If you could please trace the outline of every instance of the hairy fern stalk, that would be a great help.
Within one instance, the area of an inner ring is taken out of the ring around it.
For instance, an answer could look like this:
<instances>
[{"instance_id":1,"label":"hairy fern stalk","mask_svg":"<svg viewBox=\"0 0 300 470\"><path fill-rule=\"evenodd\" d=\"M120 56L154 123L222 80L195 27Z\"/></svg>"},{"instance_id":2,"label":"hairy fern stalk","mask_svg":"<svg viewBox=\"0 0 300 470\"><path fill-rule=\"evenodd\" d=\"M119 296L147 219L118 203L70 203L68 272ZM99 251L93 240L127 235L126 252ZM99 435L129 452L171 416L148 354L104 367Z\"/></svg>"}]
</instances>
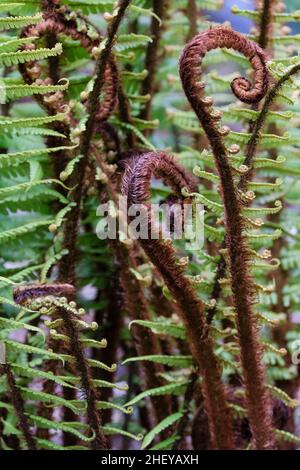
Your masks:
<instances>
[{"instance_id":1,"label":"hairy fern stalk","mask_svg":"<svg viewBox=\"0 0 300 470\"><path fill-rule=\"evenodd\" d=\"M300 16L290 2L257 0L250 11L238 0L229 15L223 1L199 0L43 0L0 2L0 450L277 450L300 448L295 417L299 408L300 307L299 284L300 266L299 101L300 79L299 38ZM190 207L198 244L187 243L188 231L182 218ZM125 236L126 223L148 233L146 237ZM116 228L115 237L105 237L107 223ZM154 216L153 207L162 210L161 225ZM143 215L134 212L137 203L144 207ZM179 238L174 235L177 225L184 229ZM118 204L126 198L126 212ZM197 224L200 205L202 222ZM235 30L228 24L234 19Z\"/></svg>"}]
</instances>

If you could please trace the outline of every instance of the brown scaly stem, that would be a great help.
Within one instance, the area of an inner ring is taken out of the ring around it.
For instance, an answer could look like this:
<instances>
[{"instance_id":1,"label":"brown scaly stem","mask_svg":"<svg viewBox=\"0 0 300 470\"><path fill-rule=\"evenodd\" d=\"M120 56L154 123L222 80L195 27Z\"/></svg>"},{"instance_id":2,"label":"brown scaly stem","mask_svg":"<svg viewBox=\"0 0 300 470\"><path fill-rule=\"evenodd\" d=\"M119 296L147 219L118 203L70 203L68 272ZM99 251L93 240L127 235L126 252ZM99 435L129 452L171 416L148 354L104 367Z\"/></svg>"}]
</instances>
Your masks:
<instances>
[{"instance_id":1,"label":"brown scaly stem","mask_svg":"<svg viewBox=\"0 0 300 470\"><path fill-rule=\"evenodd\" d=\"M261 14L260 27L260 32L259 36L258 43L262 49L266 49L268 45L269 41L269 35L272 24L272 11L274 6L271 4L275 4L274 0L263 0L263 6Z\"/></svg>"},{"instance_id":2,"label":"brown scaly stem","mask_svg":"<svg viewBox=\"0 0 300 470\"><path fill-rule=\"evenodd\" d=\"M6 376L9 394L11 398L11 401L17 416L18 422L26 443L28 450L37 450L36 443L31 431L29 423L25 411L25 404L20 392L16 384L15 378L13 372L8 364L2 364L0 367L0 373L5 374Z\"/></svg>"},{"instance_id":3,"label":"brown scaly stem","mask_svg":"<svg viewBox=\"0 0 300 470\"><path fill-rule=\"evenodd\" d=\"M85 393L87 404L87 418L91 428L95 434L95 438L90 445L93 450L103 450L107 449L107 444L106 439L101 429L101 423L100 414L97 408L97 400L98 398L96 390L92 384L92 379L90 369L87 364L85 356L80 341L78 329L68 309L60 308L59 313L63 320L66 331L70 339L70 344L71 348L70 353L75 357L78 373L80 374L82 387Z\"/></svg>"},{"instance_id":4,"label":"brown scaly stem","mask_svg":"<svg viewBox=\"0 0 300 470\"><path fill-rule=\"evenodd\" d=\"M78 170L76 174L76 181L73 182L77 185L73 195L73 200L77 206L68 214L65 226L64 241L64 248L68 250L68 254L61 261L59 266L60 274L60 278L70 280L75 279L75 267L76 245L77 235L81 211L81 204L83 193L83 184L86 166L88 162L91 143L94 131L96 117L99 105L99 97L105 82L105 72L111 56L111 53L118 30L127 8L130 4L130 0L120 0L117 7L116 14L109 24L104 47L96 64L95 74L96 78L94 84L89 100L87 109L88 117L86 124L86 128L81 140L80 151L82 158L78 166Z\"/></svg>"},{"instance_id":5,"label":"brown scaly stem","mask_svg":"<svg viewBox=\"0 0 300 470\"><path fill-rule=\"evenodd\" d=\"M86 360L83 348L80 341L80 335L78 327L76 323L76 318L74 314L62 305L57 308L57 316L63 319L64 326L64 330L71 343L66 345L69 354L73 356L75 360L75 371L80 377L81 385L84 392L87 403L87 420L91 430L95 433L95 438L91 443L92 450L103 450L107 449L106 439L101 429L101 420L100 413L97 409L98 394L92 383L92 377L90 369ZM14 299L16 303L23 305L35 299L48 296L59 297L64 296L69 297L74 297L75 291L74 286L67 284L52 284L47 285L33 284L19 287L14 290Z\"/></svg>"},{"instance_id":6,"label":"brown scaly stem","mask_svg":"<svg viewBox=\"0 0 300 470\"><path fill-rule=\"evenodd\" d=\"M118 240L115 243L114 249L121 267L120 279L125 295L125 307L129 314L132 320L143 320L150 321L151 319L149 312L148 304L139 282L131 271L131 269L138 269L133 256L129 252ZM157 354L162 354L157 336L152 333L149 329L145 329L133 324L131 329L134 340L134 344L137 354L141 356ZM159 375L165 371L163 365L144 361L140 363L144 386L146 390L162 386L164 383ZM170 414L171 414L170 401L166 396L153 396L151 399L152 411L155 423L156 425Z\"/></svg>"},{"instance_id":7,"label":"brown scaly stem","mask_svg":"<svg viewBox=\"0 0 300 470\"><path fill-rule=\"evenodd\" d=\"M191 39L196 35L198 31L198 27L197 23L198 15L199 8L198 8L196 0L188 0L186 13L189 21L189 31L187 36L187 40Z\"/></svg>"},{"instance_id":8,"label":"brown scaly stem","mask_svg":"<svg viewBox=\"0 0 300 470\"><path fill-rule=\"evenodd\" d=\"M150 99L146 103L140 113L140 118L146 120L150 120L151 105L155 84L155 78L157 67L159 48L162 31L162 27L158 19L153 16L151 22L150 33L152 40L148 45L146 53L144 69L148 72L142 84L141 91L141 95L150 95ZM161 21L164 21L168 5L169 0L153 0L153 12L159 17Z\"/></svg>"},{"instance_id":9,"label":"brown scaly stem","mask_svg":"<svg viewBox=\"0 0 300 470\"><path fill-rule=\"evenodd\" d=\"M246 392L247 407L254 448L264 450L275 448L275 442L272 418L272 401L265 382L265 368L262 361L262 349L258 336L258 329L256 316L252 306L255 289L251 278L247 261L248 253L243 234L244 225L241 213L241 206L235 186L230 165L228 161L226 148L222 138L222 131L216 124L214 115L210 110L212 99L202 95L204 84L198 82L201 71L201 63L204 56L208 51L221 47L233 48L246 56L249 60L254 70L254 86L244 77L235 78L231 85L232 91L241 101L251 104L258 102L263 98L267 91L269 80L265 54L257 44L229 28L222 26L199 34L185 47L180 60L180 75L185 93L201 124L208 138L211 145L220 179L221 193L223 199L225 212L226 243L230 261L230 269L233 297L237 318L237 325L241 354L241 360Z\"/></svg>"},{"instance_id":10,"label":"brown scaly stem","mask_svg":"<svg viewBox=\"0 0 300 470\"><path fill-rule=\"evenodd\" d=\"M120 283L124 293L124 306L132 321L138 319L150 321L151 319L148 302L142 289L140 283L132 271L138 268L136 260L131 248L118 240L111 240L111 248L119 265ZM136 351L139 356L144 356L156 354L161 354L160 344L157 336L149 330L136 325L132 325L132 332ZM141 374L143 378L145 389L149 389L159 387L163 385L163 381L159 375L165 371L163 365L150 362L141 362ZM159 397L153 396L150 401L152 410L150 414L153 418L156 425L171 413L170 400L164 396ZM108 173L107 166L104 162L102 157L99 153L95 153L97 164L103 173L107 175L107 190L109 198L116 204L118 203L118 195L116 181L112 181L111 175Z\"/></svg>"},{"instance_id":11,"label":"brown scaly stem","mask_svg":"<svg viewBox=\"0 0 300 470\"><path fill-rule=\"evenodd\" d=\"M251 169L240 178L239 188L245 188L247 183L252 177L253 170L252 163L255 154L262 129L265 123L268 112L271 106L275 100L280 90L285 83L295 74L299 73L300 69L299 65L292 66L289 71L277 81L275 85L274 84L267 95L259 115L253 127L252 134L250 139L247 145L245 157L244 164Z\"/></svg>"},{"instance_id":12,"label":"brown scaly stem","mask_svg":"<svg viewBox=\"0 0 300 470\"><path fill-rule=\"evenodd\" d=\"M225 393L221 378L221 374L218 363L213 351L213 346L206 323L204 313L204 305L197 296L190 281L184 274L184 269L177 261L176 253L170 242L152 238L140 239L140 243L144 250L163 278L168 288L176 301L184 324L186 329L193 357L199 366L203 377L203 384L207 413L209 417L210 429L214 449L233 449L233 438L231 430L231 415L225 399ZM129 207L134 204L143 204L147 209L147 220L143 221L150 231L151 229L151 209L149 204L151 177L157 177L163 179L172 189L175 195L180 199L183 188L194 191L194 182L182 167L175 162L172 158L161 152L153 152L135 156L124 162L125 168L122 187L123 194L127 196Z\"/></svg>"},{"instance_id":13,"label":"brown scaly stem","mask_svg":"<svg viewBox=\"0 0 300 470\"><path fill-rule=\"evenodd\" d=\"M287 74L288 75L282 77L273 87L268 94L258 118L253 127L253 133L247 147L245 158L243 164L249 167L251 170L241 177L238 186L242 190L246 190L248 182L252 179L253 173L252 166L252 162L256 152L259 139L259 134L265 122L267 114L275 100L278 93L286 81L292 76L300 72L300 66L293 66ZM219 280L225 275L226 267L226 263L223 257L221 257L217 269L214 281L214 284L211 297L217 301L219 298L219 294L221 290ZM207 320L211 322L216 312L216 305L208 310ZM276 329L274 336L276 341L283 347L285 344L279 339L283 339L276 337ZM274 252L275 259L279 257L278 252L276 252L280 239L275 244L275 254ZM279 276L280 282L284 278L285 274L281 268L278 278ZM282 310L277 304L274 308L281 312ZM293 395L290 390L286 390L289 395ZM278 228L278 225L274 224L274 228ZM222 247L225 246L223 241ZM292 432L292 428L288 430ZM279 306L280 304L280 298L279 300Z\"/></svg>"},{"instance_id":14,"label":"brown scaly stem","mask_svg":"<svg viewBox=\"0 0 300 470\"><path fill-rule=\"evenodd\" d=\"M113 364L117 362L117 357L121 331L120 331L123 325L122 309L123 301L123 293L120 284L120 270L116 262L115 262L108 289L108 304L103 315L95 315L95 319L98 324L103 324L104 328L101 332L107 341L107 348L103 349L94 349L92 357L101 362L105 362L109 364ZM95 369L94 378L113 382L116 374L114 373L99 369ZM108 387L102 389L101 398L102 401L110 402L113 395L113 389ZM107 424L111 422L112 413L112 409L104 409L102 412L102 419L103 425Z\"/></svg>"},{"instance_id":15,"label":"brown scaly stem","mask_svg":"<svg viewBox=\"0 0 300 470\"><path fill-rule=\"evenodd\" d=\"M248 182L253 178L253 169L252 165L253 159L256 153L257 147L259 141L260 133L265 123L268 112L277 95L281 88L288 79L299 72L300 68L296 65L272 87L265 100L262 108L257 119L253 125L252 130L252 134L248 143L243 164L249 168L247 172L241 176L238 184L238 188L243 191L246 190ZM223 256L218 265L216 273L211 297L217 301L219 297L220 291L218 287L219 281L225 273L220 265L225 263ZM209 320L211 321L215 314L216 306L208 310Z\"/></svg>"},{"instance_id":16,"label":"brown scaly stem","mask_svg":"<svg viewBox=\"0 0 300 470\"><path fill-rule=\"evenodd\" d=\"M55 39L60 35L65 35L79 41L82 47L87 49L90 52L99 45L101 39L100 32L94 28L96 36L92 38L86 33L78 31L75 20L68 20L62 10L55 7L53 3L49 7L49 2L44 2L44 9L43 20L38 24L24 28L21 35L23 37L41 37L45 36L49 46L55 46ZM117 88L118 80L115 76L116 72L116 67L113 60L110 60L105 73L105 93L97 118L98 121L103 121L107 119L113 111L116 105L117 99ZM41 78L42 70L38 62L33 62L20 64L19 68L24 80L28 84L48 83L56 84L58 77L58 69L59 60L57 57L49 58L49 77L44 82ZM67 107L61 92L58 92L46 95L33 95L40 106L50 115L65 111ZM72 145L70 138L71 128L76 127L76 123L69 109L65 122L54 122L51 127L56 131L64 135L68 140L61 141L59 137L53 137L49 138L49 145L56 147L63 145ZM72 156L67 151L59 151L54 156L54 169L56 178L59 179L60 174L64 169L68 161ZM28 44L24 46L24 50L35 48L34 44ZM55 6L60 6L58 2Z\"/></svg>"}]
</instances>

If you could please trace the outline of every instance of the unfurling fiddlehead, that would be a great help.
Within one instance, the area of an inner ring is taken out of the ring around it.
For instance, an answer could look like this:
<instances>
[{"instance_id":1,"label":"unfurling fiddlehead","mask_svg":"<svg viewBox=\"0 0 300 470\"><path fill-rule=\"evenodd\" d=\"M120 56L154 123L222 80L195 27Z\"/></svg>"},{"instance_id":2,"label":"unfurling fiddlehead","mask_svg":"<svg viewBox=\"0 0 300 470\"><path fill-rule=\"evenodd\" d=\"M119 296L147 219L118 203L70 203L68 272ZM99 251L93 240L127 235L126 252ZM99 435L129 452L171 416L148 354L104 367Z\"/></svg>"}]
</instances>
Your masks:
<instances>
[{"instance_id":1,"label":"unfurling fiddlehead","mask_svg":"<svg viewBox=\"0 0 300 470\"><path fill-rule=\"evenodd\" d=\"M30 304L31 308L35 309L35 302L37 305L37 309L41 308L44 303L48 307L55 307L57 317L63 319L63 330L69 339L67 346L69 355L73 355L76 363L76 370L80 378L81 386L87 402L87 421L95 436L91 444L91 449L96 450L106 449L107 445L105 437L101 429L101 420L100 413L97 407L98 394L93 384L90 368L87 362L80 339L77 322L78 320L72 310L68 305L66 297L70 297L74 296L75 290L73 286L68 284L57 284L43 285L35 284L17 288L14 292L14 298L17 303L23 305Z\"/></svg>"},{"instance_id":2,"label":"unfurling fiddlehead","mask_svg":"<svg viewBox=\"0 0 300 470\"><path fill-rule=\"evenodd\" d=\"M216 115L211 109L212 99L203 95L204 84L199 82L201 71L201 62L205 54L210 50L221 47L233 48L246 56L249 60L254 70L254 86L245 78L236 78L231 85L233 93L242 101L246 103L255 103L262 99L267 91L269 80L265 54L258 45L227 27L219 27L199 34L187 44L180 59L180 75L185 93L203 128L209 140L214 156L220 179L220 189L224 204L225 214L226 244L229 255L231 280L234 303L236 311L238 332L241 349L241 359L246 392L248 413L251 431L253 438L253 444L256 449L269 449L274 447L274 433L272 420L271 399L265 385L265 371L262 361L262 349L258 339L257 322L252 305L253 301L254 287L247 263L248 253L243 234L244 226L241 211L241 205L234 182L230 165L228 161L226 148L222 136L222 129L216 124Z\"/></svg>"},{"instance_id":3,"label":"unfurling fiddlehead","mask_svg":"<svg viewBox=\"0 0 300 470\"><path fill-rule=\"evenodd\" d=\"M65 6L60 8L48 9L44 12L42 21L36 25L26 27L22 32L22 37L32 37L41 38L48 34L63 35L67 36L74 40L78 40L83 48L90 52L94 52L99 45L100 38L96 30L91 33L84 31L79 31L76 22L76 14L67 10ZM100 106L97 112L96 122L100 123L107 120L115 109L118 98L118 72L114 58L110 56L105 72L105 77L104 96ZM41 103L51 112L62 112L64 108L63 94L60 91L45 98L38 97ZM41 69L37 62L31 62L29 67L27 63L19 65L21 72L26 83L31 84L36 80L40 83L40 75ZM24 45L24 50L34 48L34 44L28 44Z\"/></svg>"},{"instance_id":4,"label":"unfurling fiddlehead","mask_svg":"<svg viewBox=\"0 0 300 470\"><path fill-rule=\"evenodd\" d=\"M177 262L176 253L170 242L152 238L139 239L142 246L149 258L159 271L177 303L179 311L186 328L193 356L200 367L203 378L203 390L213 446L218 449L230 449L233 445L233 438L231 430L231 416L225 398L225 393L221 378L219 366L213 351L213 347L204 315L204 305L198 298L189 279L185 276L183 267ZM194 182L182 167L175 162L173 158L163 153L153 152L134 156L126 161L122 187L123 194L127 196L129 207L135 204L144 204L148 215L146 223L151 230L151 209L149 204L151 177L160 178L171 187L175 195L180 199L184 187L190 191L194 191Z\"/></svg>"}]
</instances>

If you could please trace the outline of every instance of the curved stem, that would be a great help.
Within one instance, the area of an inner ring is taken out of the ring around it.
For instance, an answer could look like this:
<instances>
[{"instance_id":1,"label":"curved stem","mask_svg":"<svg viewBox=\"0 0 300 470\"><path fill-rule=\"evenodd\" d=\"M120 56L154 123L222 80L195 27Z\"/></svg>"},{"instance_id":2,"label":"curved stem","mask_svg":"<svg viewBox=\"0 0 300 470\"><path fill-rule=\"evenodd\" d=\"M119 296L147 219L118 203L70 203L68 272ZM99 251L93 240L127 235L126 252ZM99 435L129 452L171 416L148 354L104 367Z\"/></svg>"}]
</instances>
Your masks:
<instances>
[{"instance_id":1,"label":"curved stem","mask_svg":"<svg viewBox=\"0 0 300 470\"><path fill-rule=\"evenodd\" d=\"M221 374L218 362L214 354L212 341L206 323L204 313L204 304L197 296L190 281L184 274L183 267L177 263L176 253L171 243L154 237L146 239L141 238L140 243L149 258L161 274L167 286L177 303L182 320L185 326L193 357L199 366L203 377L203 385L206 409L208 415L213 447L217 449L233 449L233 438L231 424L231 415L225 399L225 391L221 379ZM194 184L183 168L176 163L172 158L163 153L155 152L138 155L125 161L125 170L123 178L122 191L128 198L129 208L134 204L144 204L147 210L147 220L143 221L145 226L151 231L151 206L146 202L150 197L150 188L151 178L155 176L162 179L170 186L177 197L181 197L181 192L185 188L193 192Z\"/></svg>"},{"instance_id":2,"label":"curved stem","mask_svg":"<svg viewBox=\"0 0 300 470\"><path fill-rule=\"evenodd\" d=\"M255 449L272 449L275 445L274 432L272 418L272 401L265 382L265 368L262 361L262 349L258 336L258 329L256 316L252 306L255 290L247 262L248 258L248 253L243 234L244 225L241 213L241 205L239 201L225 147L220 130L215 123L214 116L209 109L213 100L199 96L199 78L201 62L207 51L220 47L232 48L244 54L250 61L254 70L254 85L244 78L237 78L232 83L232 90L239 99L247 103L254 103L262 99L267 90L269 80L264 53L257 44L228 28L220 27L199 34L185 47L180 60L180 75L185 93L201 124L206 133L212 148L220 180L221 192L224 204L225 215L226 241L230 262L231 285L236 313L236 318L239 341L241 349L241 360L246 392L248 415ZM204 84L200 86L203 91Z\"/></svg>"}]
</instances>

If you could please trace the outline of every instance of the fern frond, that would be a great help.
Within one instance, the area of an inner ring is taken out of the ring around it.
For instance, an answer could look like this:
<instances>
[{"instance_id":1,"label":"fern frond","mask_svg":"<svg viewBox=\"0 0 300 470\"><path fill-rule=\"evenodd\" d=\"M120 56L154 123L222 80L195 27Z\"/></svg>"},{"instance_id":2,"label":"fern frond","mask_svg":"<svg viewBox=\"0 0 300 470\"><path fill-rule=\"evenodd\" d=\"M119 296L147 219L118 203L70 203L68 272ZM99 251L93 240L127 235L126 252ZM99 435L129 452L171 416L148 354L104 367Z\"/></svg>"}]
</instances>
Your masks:
<instances>
[{"instance_id":1,"label":"fern frond","mask_svg":"<svg viewBox=\"0 0 300 470\"><path fill-rule=\"evenodd\" d=\"M42 48L34 50L28 50L13 52L0 52L0 65L9 67L9 66L45 59L50 57L54 57L62 53L62 44L58 43L51 49L47 48Z\"/></svg>"}]
</instances>

